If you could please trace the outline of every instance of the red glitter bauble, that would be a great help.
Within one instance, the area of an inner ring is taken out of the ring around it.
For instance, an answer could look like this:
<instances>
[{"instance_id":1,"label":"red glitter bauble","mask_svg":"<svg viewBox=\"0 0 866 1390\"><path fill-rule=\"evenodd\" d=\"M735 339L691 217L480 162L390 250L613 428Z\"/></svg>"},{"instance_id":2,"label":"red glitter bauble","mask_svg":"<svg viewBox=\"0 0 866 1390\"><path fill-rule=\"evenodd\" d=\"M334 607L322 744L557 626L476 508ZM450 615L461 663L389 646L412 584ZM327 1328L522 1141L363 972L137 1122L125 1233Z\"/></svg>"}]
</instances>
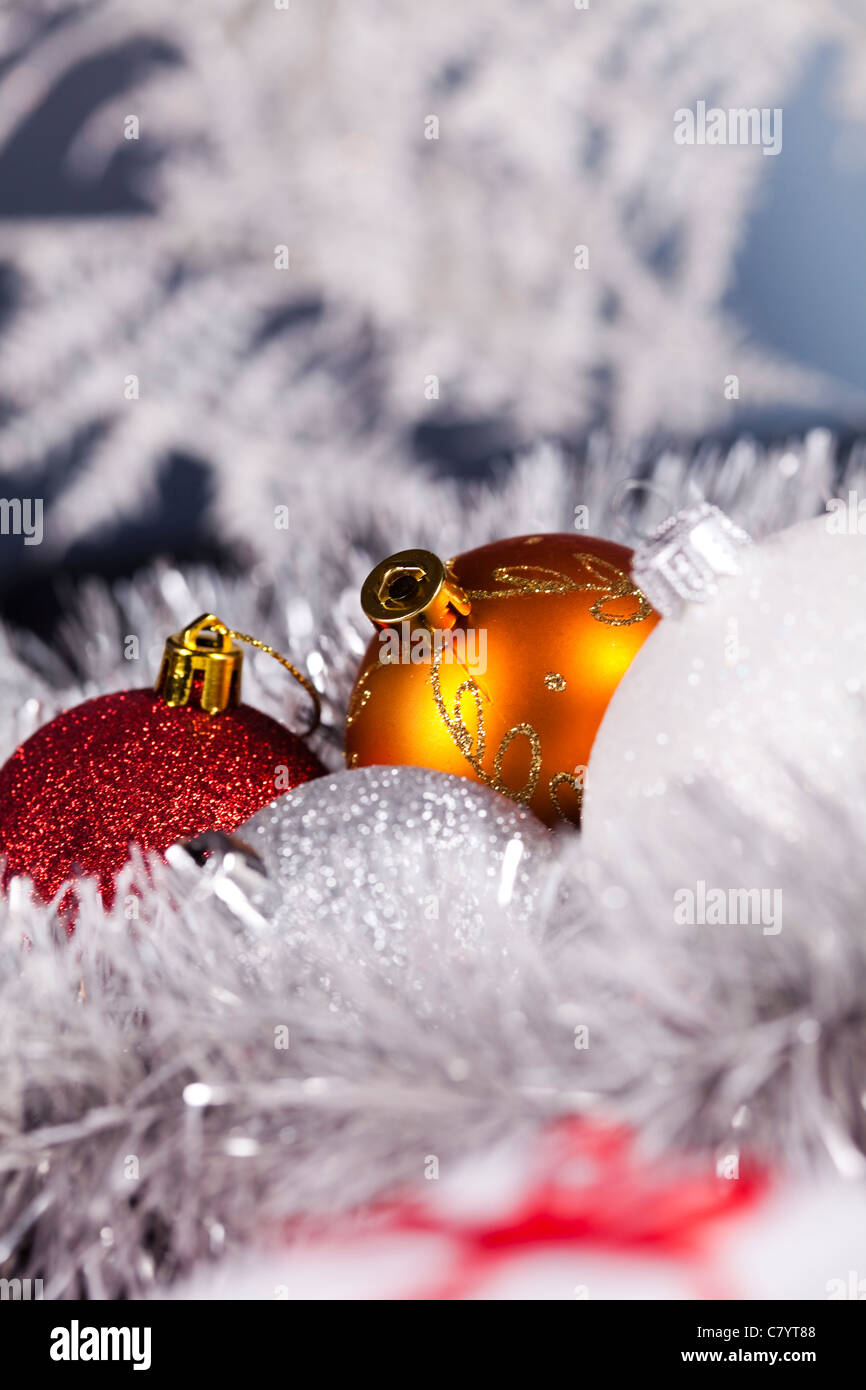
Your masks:
<instances>
[{"instance_id":1,"label":"red glitter bauble","mask_svg":"<svg viewBox=\"0 0 866 1390\"><path fill-rule=\"evenodd\" d=\"M27 874L42 899L50 900L65 881L77 874L97 875L106 906L113 900L113 876L129 858L129 845L134 842L146 850L164 852L170 844L215 830L230 832L283 791L320 775L326 770L300 738L266 715L242 703L214 716L191 704L172 708L151 689L135 689L94 698L60 715L31 736L0 769L0 853L6 860L5 878Z\"/></svg>"}]
</instances>

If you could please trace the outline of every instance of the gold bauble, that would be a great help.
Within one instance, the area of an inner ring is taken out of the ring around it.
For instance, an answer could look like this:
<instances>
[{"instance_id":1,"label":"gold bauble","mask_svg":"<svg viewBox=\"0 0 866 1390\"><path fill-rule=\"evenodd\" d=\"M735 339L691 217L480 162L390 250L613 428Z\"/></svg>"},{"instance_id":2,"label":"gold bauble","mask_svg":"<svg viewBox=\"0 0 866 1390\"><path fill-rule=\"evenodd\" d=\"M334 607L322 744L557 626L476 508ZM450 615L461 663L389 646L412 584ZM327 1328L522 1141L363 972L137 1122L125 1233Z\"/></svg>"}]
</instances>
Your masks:
<instances>
[{"instance_id":1,"label":"gold bauble","mask_svg":"<svg viewBox=\"0 0 866 1390\"><path fill-rule=\"evenodd\" d=\"M578 821L585 770L594 738L616 685L660 617L630 578L631 550L618 544L573 534L527 535L495 542L444 563L430 551L414 550L391 555L371 572L362 589L362 606L377 628L365 654L349 705L346 732L347 766L413 764L473 778L531 808L544 822Z\"/></svg>"}]
</instances>

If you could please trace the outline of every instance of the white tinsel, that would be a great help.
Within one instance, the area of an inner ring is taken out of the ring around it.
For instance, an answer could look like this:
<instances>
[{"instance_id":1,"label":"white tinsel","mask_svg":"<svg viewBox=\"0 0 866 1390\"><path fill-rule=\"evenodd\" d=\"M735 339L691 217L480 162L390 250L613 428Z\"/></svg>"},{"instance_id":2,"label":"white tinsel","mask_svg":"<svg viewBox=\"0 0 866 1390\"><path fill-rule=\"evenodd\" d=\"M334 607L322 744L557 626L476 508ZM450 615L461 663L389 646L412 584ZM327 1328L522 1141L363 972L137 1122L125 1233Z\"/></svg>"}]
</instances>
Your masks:
<instances>
[{"instance_id":1,"label":"white tinsel","mask_svg":"<svg viewBox=\"0 0 866 1390\"><path fill-rule=\"evenodd\" d=\"M330 1213L418 1176L425 1154L459 1156L554 1116L584 1110L624 1117L654 1146L697 1146L711 1156L743 1148L795 1169L823 1166L858 1179L866 1149L866 934L863 930L866 796L842 810L794 779L795 809L809 857L733 812L711 780L694 787L683 838L672 844L649 817L625 818L612 862L594 862L572 834L553 841L554 862L537 861L531 927L489 904L487 926L453 966L453 915L429 919L411 896L403 905L403 940L411 943L413 988L403 992L364 933L336 935L325 911L320 932L306 917L307 959L319 965L299 977L291 951L251 936L234 875L220 859L203 872L179 849L169 865L130 866L108 919L86 888L72 942L59 941L49 911L30 906L20 883L0 907L0 1269L46 1279L46 1296L138 1294L166 1285L197 1262L254 1239L279 1214ZM515 531L568 526L574 497L589 501L595 531L612 533L613 454L597 449L585 468L544 449L522 461L501 488L461 501L449 484L416 481L387 506L360 497L300 533L290 561L236 580L165 568L109 591L93 583L69 609L65 639L87 635L88 683L64 677L60 654L4 634L3 738L6 750L55 710L93 693L149 680L165 634L205 607L291 651L314 671L329 695L321 750L339 768L339 728L364 628L356 603L359 579L384 550L411 541L450 551ZM819 509L828 488L857 485L856 464L836 470L831 439L817 434L779 458L743 443L712 467L712 497L755 534ZM730 881L733 844L738 882L786 882L785 929L772 939L749 927L683 929L672 922L669 882ZM246 699L285 717L293 712L283 672L261 657L249 665ZM688 476L705 482L710 466L666 456L651 476L676 502ZM478 872L478 846L469 845L429 886L444 902L454 882ZM133 631L142 639L139 665L122 660L123 637ZM408 859L425 859L424 827L418 827ZM278 1024L289 1029L289 1050L273 1046ZM421 979L436 1016L417 1006ZM334 833L334 875L340 886L340 838ZM588 1029L589 1047L575 1048L576 1028ZM357 893L359 922L370 905Z\"/></svg>"},{"instance_id":2,"label":"white tinsel","mask_svg":"<svg viewBox=\"0 0 866 1390\"><path fill-rule=\"evenodd\" d=\"M748 221L778 163L758 150L684 149L673 142L673 112L704 98L727 107L780 107L795 98L817 45L834 46L840 57L833 97L851 123L864 120L862 66L866 29L849 0L728 0L724 5L626 0L581 11L566 1L446 0L430 8L366 0L294 0L283 10L268 0L153 0L144 8L122 0L49 2L0 15L0 44L11 59L0 88L0 147L78 64L106 54L127 54L130 86L101 103L56 155L66 177L86 194L112 160L142 152L142 214L5 220L0 251L13 272L12 308L0 345L0 394L11 408L0 429L0 475L54 458L45 547L58 547L116 518L138 515L170 451L203 459L214 468L216 518L222 532L257 554L274 549L273 504L297 507L309 484L323 507L345 487L347 460L360 480L375 467L379 495L392 495L413 428L463 419L504 418L515 440L570 432L603 417L624 437L659 428L679 434L727 424L726 376L735 370L751 405L810 404L850 419L860 397L752 342L724 305ZM61 464L75 440L86 455L75 470ZM575 246L589 247L590 269L574 269ZM130 115L138 120L138 142L123 138ZM280 246L288 247L288 270L273 267ZM124 395L129 376L138 378L138 399ZM424 138L429 118L438 120L438 139Z\"/></svg>"}]
</instances>

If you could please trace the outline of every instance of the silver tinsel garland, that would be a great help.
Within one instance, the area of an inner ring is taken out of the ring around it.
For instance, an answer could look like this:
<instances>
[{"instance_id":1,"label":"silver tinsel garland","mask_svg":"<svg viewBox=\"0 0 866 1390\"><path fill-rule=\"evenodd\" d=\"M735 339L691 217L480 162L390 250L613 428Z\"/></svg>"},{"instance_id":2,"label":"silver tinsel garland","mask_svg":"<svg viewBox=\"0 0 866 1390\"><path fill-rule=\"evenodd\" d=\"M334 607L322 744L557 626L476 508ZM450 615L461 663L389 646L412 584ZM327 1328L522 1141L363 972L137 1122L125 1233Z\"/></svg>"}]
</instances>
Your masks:
<instances>
[{"instance_id":1,"label":"silver tinsel garland","mask_svg":"<svg viewBox=\"0 0 866 1390\"><path fill-rule=\"evenodd\" d=\"M130 864L108 917L85 884L74 938L68 944L18 883L0 907L0 1273L44 1278L46 1297L142 1295L170 1285L182 1272L253 1240L281 1217L333 1213L420 1175L426 1155L456 1157L559 1115L586 1111L628 1119L647 1146L695 1146L711 1157L741 1149L803 1171L824 1166L858 1182L866 1164L866 934L863 927L866 791L841 805L797 779L798 745L789 748L794 811L809 855L765 826L747 824L709 776L691 787L682 837L673 843L648 816L626 816L611 859L592 858L578 836L546 837L525 861L521 911L501 885L504 863L491 855L488 824L436 854L427 822L402 815L399 782L377 788L395 837L388 859L360 853L359 813L340 830L340 796L354 797L351 772L311 784L250 836L272 877L260 880L239 846L222 844L202 869L185 849L172 849L169 864ZM86 640L90 678L74 682L55 654L8 631L2 635L4 753L58 709L96 692L149 681L165 634L205 607L293 652L326 692L326 723L317 745L332 769L339 769L339 727L365 630L356 606L358 582L375 559L409 541L448 551L528 529L567 529L576 501L588 504L596 533L619 534L608 503L629 462L598 444L583 464L545 448L519 462L498 488L461 496L450 484L414 478L383 507L364 499L361 482L324 517L302 496L290 555L237 580L164 568L113 589L93 584L70 605L64 640ZM843 468L826 434L772 454L741 443L726 458L658 459L651 478L675 502L689 497L688 480L757 536L819 511L827 495L864 484L857 457ZM730 880L733 844L738 883L786 882L785 930L771 939L745 926L716 931L673 923L668 884ZM282 888L273 864L305 834L318 898ZM251 664L245 699L291 720L286 687L265 661ZM431 914L417 892L401 892L399 862L448 908ZM457 893L472 888L475 928L462 933ZM310 821L326 806L327 875ZM499 805L492 793L461 787L460 803ZM124 635L140 636L140 663L123 661ZM390 912L369 915L380 884ZM398 971L390 944L398 931L403 954ZM639 530L659 518L633 516Z\"/></svg>"}]
</instances>

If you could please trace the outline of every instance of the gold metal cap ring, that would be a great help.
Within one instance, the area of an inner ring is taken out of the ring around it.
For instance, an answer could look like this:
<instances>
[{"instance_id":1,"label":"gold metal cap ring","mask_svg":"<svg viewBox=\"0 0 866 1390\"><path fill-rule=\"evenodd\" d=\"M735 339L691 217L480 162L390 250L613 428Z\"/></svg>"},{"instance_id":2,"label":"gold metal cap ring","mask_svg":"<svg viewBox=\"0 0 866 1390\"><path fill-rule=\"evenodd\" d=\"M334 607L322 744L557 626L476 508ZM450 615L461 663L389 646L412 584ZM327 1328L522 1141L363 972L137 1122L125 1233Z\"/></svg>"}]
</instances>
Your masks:
<instances>
[{"instance_id":1,"label":"gold metal cap ring","mask_svg":"<svg viewBox=\"0 0 866 1390\"><path fill-rule=\"evenodd\" d=\"M392 554L377 565L366 578L361 591L361 605L366 615L378 626L389 626L421 619L430 627L451 628L458 616L469 613L469 601L444 562L432 552L424 549L411 549Z\"/></svg>"}]
</instances>

